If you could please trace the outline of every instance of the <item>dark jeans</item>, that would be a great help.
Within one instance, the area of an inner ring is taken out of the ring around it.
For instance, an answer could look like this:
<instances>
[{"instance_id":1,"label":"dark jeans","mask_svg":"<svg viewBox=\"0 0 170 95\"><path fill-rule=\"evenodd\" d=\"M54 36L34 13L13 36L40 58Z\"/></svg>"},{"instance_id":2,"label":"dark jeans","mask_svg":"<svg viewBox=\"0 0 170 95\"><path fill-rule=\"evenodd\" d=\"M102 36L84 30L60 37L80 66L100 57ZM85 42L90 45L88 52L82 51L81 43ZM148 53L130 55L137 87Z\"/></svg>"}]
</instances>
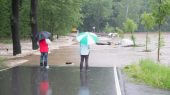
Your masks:
<instances>
[{"instance_id":1,"label":"dark jeans","mask_svg":"<svg viewBox=\"0 0 170 95\"><path fill-rule=\"evenodd\" d=\"M89 55L81 55L80 68L80 70L82 70L84 61L85 60L86 71L88 68L88 59Z\"/></svg>"},{"instance_id":2,"label":"dark jeans","mask_svg":"<svg viewBox=\"0 0 170 95\"><path fill-rule=\"evenodd\" d=\"M40 58L40 66L47 66L48 58L48 52L42 52Z\"/></svg>"}]
</instances>

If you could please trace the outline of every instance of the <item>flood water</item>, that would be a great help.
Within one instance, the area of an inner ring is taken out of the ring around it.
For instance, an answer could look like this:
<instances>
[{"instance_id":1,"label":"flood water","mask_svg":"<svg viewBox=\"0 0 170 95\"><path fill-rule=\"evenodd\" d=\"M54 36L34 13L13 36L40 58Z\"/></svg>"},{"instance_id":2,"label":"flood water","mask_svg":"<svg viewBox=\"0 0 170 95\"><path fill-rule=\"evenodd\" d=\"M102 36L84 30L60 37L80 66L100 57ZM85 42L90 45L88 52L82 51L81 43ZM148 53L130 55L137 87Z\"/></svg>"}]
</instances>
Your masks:
<instances>
[{"instance_id":1,"label":"flood water","mask_svg":"<svg viewBox=\"0 0 170 95\"><path fill-rule=\"evenodd\" d=\"M149 50L151 50L151 52L143 52L145 49L145 33L137 33L135 34L136 38L136 44L140 45L140 47L123 47L120 45L114 45L122 40L115 38L99 37L100 40L98 41L103 42L111 41L112 43L112 45L91 45L90 48L89 62L89 66L94 67L109 67L118 66L120 67L125 66L125 65L134 63L140 60L141 59L150 58L155 60L156 62L157 58L157 40L158 36L157 33L150 33L149 35L150 41L148 47ZM67 65L64 63L68 62L70 62L74 63L70 66L76 66L78 67L80 63L80 52L79 43L68 46L62 47L59 48L59 49L51 51L48 58L49 59L48 61L49 65L56 65L63 66ZM169 64L170 62L170 57L169 59L170 53L169 51L170 47L170 33L163 33L164 41L165 47L164 45L161 49L161 53L160 58L161 63L165 64ZM39 55L33 55L25 58L29 60L26 64L23 65L39 65ZM130 35L126 34L128 35L125 35L125 38L130 38Z\"/></svg>"}]
</instances>

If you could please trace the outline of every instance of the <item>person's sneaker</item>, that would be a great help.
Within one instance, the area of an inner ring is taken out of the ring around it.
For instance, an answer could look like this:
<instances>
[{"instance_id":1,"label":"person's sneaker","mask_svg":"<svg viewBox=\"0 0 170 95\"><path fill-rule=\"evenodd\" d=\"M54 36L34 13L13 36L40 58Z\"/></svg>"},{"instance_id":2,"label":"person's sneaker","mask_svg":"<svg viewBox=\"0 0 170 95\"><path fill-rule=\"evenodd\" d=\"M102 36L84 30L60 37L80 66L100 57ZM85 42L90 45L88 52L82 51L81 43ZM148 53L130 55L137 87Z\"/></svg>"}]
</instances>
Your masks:
<instances>
[{"instance_id":1,"label":"person's sneaker","mask_svg":"<svg viewBox=\"0 0 170 95\"><path fill-rule=\"evenodd\" d=\"M49 66L45 66L46 69L49 69Z\"/></svg>"}]
</instances>

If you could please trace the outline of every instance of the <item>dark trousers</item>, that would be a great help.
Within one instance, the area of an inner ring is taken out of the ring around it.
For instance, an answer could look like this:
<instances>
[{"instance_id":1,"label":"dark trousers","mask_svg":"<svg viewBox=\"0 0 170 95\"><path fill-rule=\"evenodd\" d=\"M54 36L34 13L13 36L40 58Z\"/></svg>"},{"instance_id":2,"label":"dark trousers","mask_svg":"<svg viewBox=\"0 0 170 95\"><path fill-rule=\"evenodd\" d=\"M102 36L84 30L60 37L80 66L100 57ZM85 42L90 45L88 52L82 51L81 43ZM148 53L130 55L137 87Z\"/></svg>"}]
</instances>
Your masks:
<instances>
[{"instance_id":1,"label":"dark trousers","mask_svg":"<svg viewBox=\"0 0 170 95\"><path fill-rule=\"evenodd\" d=\"M40 66L47 66L48 58L48 52L42 52L40 58Z\"/></svg>"},{"instance_id":2,"label":"dark trousers","mask_svg":"<svg viewBox=\"0 0 170 95\"><path fill-rule=\"evenodd\" d=\"M88 68L88 59L89 55L81 55L80 68L80 70L82 70L84 61L85 59L85 66L87 70Z\"/></svg>"}]
</instances>

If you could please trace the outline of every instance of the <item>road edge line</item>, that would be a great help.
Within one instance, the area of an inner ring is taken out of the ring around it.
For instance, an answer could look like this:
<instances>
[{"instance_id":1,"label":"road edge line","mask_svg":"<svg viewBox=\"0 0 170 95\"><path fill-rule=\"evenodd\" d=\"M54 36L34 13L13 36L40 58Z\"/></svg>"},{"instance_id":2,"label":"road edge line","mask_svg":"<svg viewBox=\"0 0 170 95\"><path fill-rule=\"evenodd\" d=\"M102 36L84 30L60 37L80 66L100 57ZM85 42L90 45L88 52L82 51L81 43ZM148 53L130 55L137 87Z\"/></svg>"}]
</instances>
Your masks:
<instances>
[{"instance_id":1,"label":"road edge line","mask_svg":"<svg viewBox=\"0 0 170 95\"><path fill-rule=\"evenodd\" d=\"M117 68L115 65L114 70L115 82L116 89L117 95L122 95L121 92L119 81L118 77Z\"/></svg>"}]
</instances>

